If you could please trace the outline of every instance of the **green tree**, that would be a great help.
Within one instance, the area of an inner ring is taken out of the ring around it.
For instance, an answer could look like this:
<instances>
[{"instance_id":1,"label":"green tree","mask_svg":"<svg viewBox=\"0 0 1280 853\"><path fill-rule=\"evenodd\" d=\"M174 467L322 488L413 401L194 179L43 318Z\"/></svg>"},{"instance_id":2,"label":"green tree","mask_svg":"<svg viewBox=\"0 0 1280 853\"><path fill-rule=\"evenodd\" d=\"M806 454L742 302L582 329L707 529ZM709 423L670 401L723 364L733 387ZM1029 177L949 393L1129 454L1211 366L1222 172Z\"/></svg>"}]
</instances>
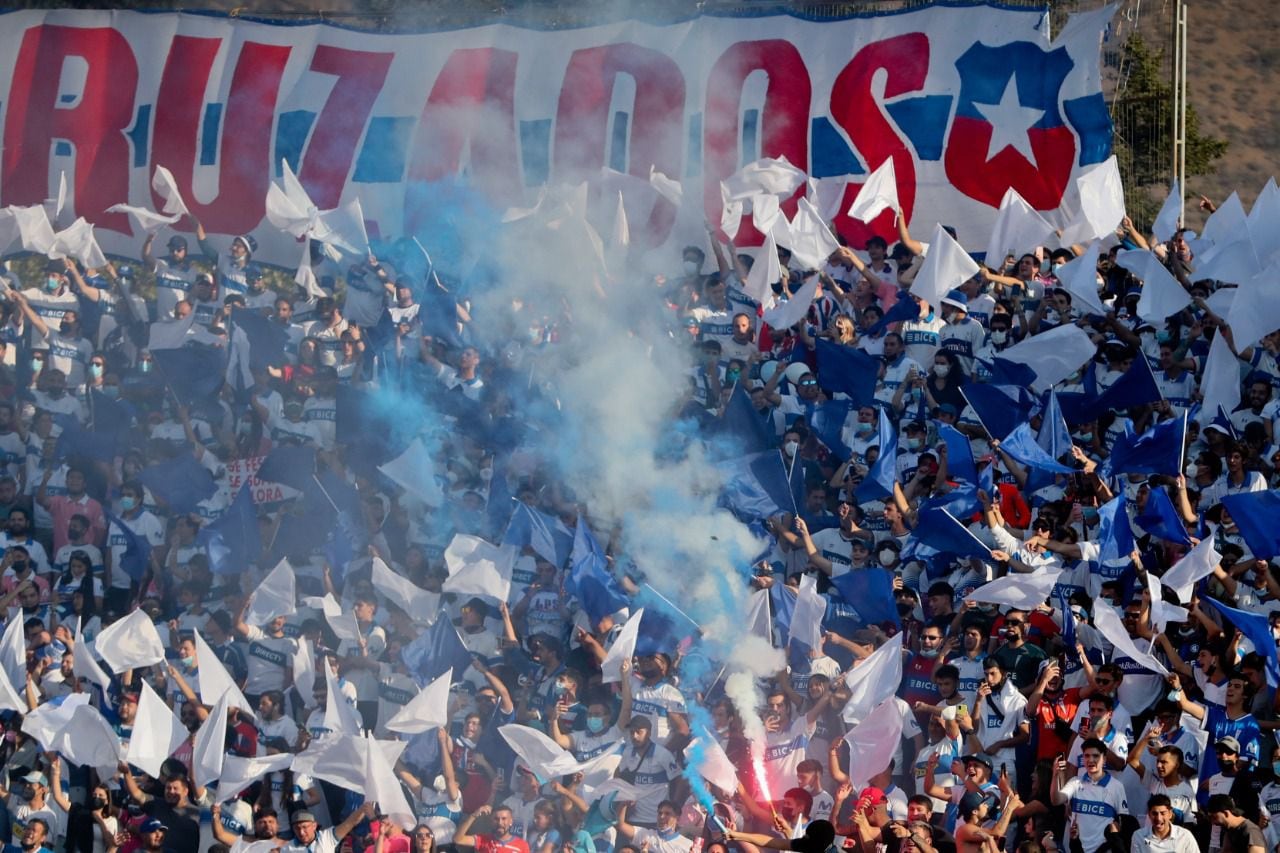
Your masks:
<instances>
[{"instance_id":1,"label":"green tree","mask_svg":"<svg viewBox=\"0 0 1280 853\"><path fill-rule=\"evenodd\" d=\"M1126 40L1122 53L1122 74L1127 78L1123 92L1113 102L1113 119L1115 123L1114 149L1125 186L1129 213L1139 228L1148 229L1163 200L1172 171L1173 135L1173 91L1162 61L1162 52L1153 50L1135 33ZM1194 105L1188 103L1186 120L1186 170L1188 175L1212 174L1216 169L1215 162L1225 155L1229 144L1227 140L1202 133Z\"/></svg>"}]
</instances>

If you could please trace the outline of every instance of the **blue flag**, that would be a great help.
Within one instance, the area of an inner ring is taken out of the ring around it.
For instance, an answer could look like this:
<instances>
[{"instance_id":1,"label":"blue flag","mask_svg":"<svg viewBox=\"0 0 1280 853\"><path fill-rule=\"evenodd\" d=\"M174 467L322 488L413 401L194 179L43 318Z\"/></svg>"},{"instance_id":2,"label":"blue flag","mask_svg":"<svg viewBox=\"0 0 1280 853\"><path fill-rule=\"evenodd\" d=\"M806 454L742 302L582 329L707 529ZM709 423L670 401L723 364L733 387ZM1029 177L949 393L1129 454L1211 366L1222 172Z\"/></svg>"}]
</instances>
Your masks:
<instances>
[{"instance_id":1,"label":"blue flag","mask_svg":"<svg viewBox=\"0 0 1280 853\"><path fill-rule=\"evenodd\" d=\"M314 447L302 446L278 445L272 449L263 461L255 475L260 481L279 483L303 492L311 486L315 472L316 451Z\"/></svg>"},{"instance_id":2,"label":"blue flag","mask_svg":"<svg viewBox=\"0 0 1280 853\"><path fill-rule=\"evenodd\" d=\"M1256 558L1267 559L1280 555L1280 490L1223 495L1222 502L1239 529L1250 550Z\"/></svg>"},{"instance_id":3,"label":"blue flag","mask_svg":"<svg viewBox=\"0 0 1280 853\"><path fill-rule=\"evenodd\" d=\"M501 544L532 548L537 554L558 567L564 567L573 549L574 534L557 518L518 501L509 521Z\"/></svg>"},{"instance_id":4,"label":"blue flag","mask_svg":"<svg viewBox=\"0 0 1280 853\"><path fill-rule=\"evenodd\" d=\"M886 312L882 318L866 330L864 334L873 337L878 335L895 322L903 322L918 319L920 308L919 303L909 296L901 295L895 304Z\"/></svg>"},{"instance_id":5,"label":"blue flag","mask_svg":"<svg viewBox=\"0 0 1280 853\"><path fill-rule=\"evenodd\" d=\"M262 545L256 510L253 500L251 483L245 481L242 485L227 510L218 518L201 529L197 535L197 544L204 546L208 553L210 568L213 574L234 574L244 571L248 564L258 560Z\"/></svg>"},{"instance_id":6,"label":"blue flag","mask_svg":"<svg viewBox=\"0 0 1280 853\"><path fill-rule=\"evenodd\" d=\"M1139 354L1127 371L1101 394L1064 394L1060 400L1067 423L1073 426L1095 420L1113 409L1123 410L1162 400L1162 394L1147 359Z\"/></svg>"},{"instance_id":7,"label":"blue flag","mask_svg":"<svg viewBox=\"0 0 1280 853\"><path fill-rule=\"evenodd\" d=\"M858 615L866 624L884 627L890 625L900 629L901 625L894 594L892 573L880 567L871 567L863 569L854 569L831 579L831 583L841 598L857 611Z\"/></svg>"},{"instance_id":8,"label":"blue flag","mask_svg":"<svg viewBox=\"0 0 1280 853\"><path fill-rule=\"evenodd\" d=\"M409 671L419 685L425 685L452 668L455 679L460 679L468 670L472 662L472 656L463 643L449 618L436 618L434 623L401 651L401 657Z\"/></svg>"},{"instance_id":9,"label":"blue flag","mask_svg":"<svg viewBox=\"0 0 1280 853\"><path fill-rule=\"evenodd\" d=\"M109 529L113 524L125 539L125 550L119 562L119 568L133 580L140 581L145 575L149 567L152 549L150 542L143 536L138 535L121 519L107 512L106 517Z\"/></svg>"},{"instance_id":10,"label":"blue flag","mask_svg":"<svg viewBox=\"0 0 1280 853\"><path fill-rule=\"evenodd\" d=\"M947 448L947 468L949 476L956 481L977 485L979 478L969 438L951 425L937 422L937 432Z\"/></svg>"},{"instance_id":11,"label":"blue flag","mask_svg":"<svg viewBox=\"0 0 1280 853\"><path fill-rule=\"evenodd\" d=\"M1100 547L1099 563L1105 563L1130 559L1130 555L1135 549L1135 542L1126 509L1126 503L1123 493L1102 506L1099 510L1098 543Z\"/></svg>"},{"instance_id":12,"label":"blue flag","mask_svg":"<svg viewBox=\"0 0 1280 853\"><path fill-rule=\"evenodd\" d=\"M663 652L670 655L684 642L699 632L699 627L690 617L646 583L641 585L635 602L645 609L638 630L635 654L648 655Z\"/></svg>"},{"instance_id":13,"label":"blue flag","mask_svg":"<svg viewBox=\"0 0 1280 853\"><path fill-rule=\"evenodd\" d=\"M912 537L939 553L952 554L962 557L975 557L989 561L991 554L990 550L953 516L944 508L926 508L918 513L917 525L911 533Z\"/></svg>"},{"instance_id":14,"label":"blue flag","mask_svg":"<svg viewBox=\"0 0 1280 853\"><path fill-rule=\"evenodd\" d=\"M628 605L629 599L610 572L604 553L580 515L576 525L568 578L565 583L565 589L576 596L593 627L603 618Z\"/></svg>"},{"instance_id":15,"label":"blue flag","mask_svg":"<svg viewBox=\"0 0 1280 853\"><path fill-rule=\"evenodd\" d=\"M1068 428L1063 416L1056 392L1051 390L1044 410L1041 417L1041 425L1036 437L1038 445L1054 460L1061 460L1063 456L1070 454L1073 445Z\"/></svg>"},{"instance_id":16,"label":"blue flag","mask_svg":"<svg viewBox=\"0 0 1280 853\"><path fill-rule=\"evenodd\" d=\"M255 310L249 309L233 309L231 323L244 332L249 342L249 362L252 370L263 370L270 366L279 366L286 362L285 350L289 342L289 333L285 327Z\"/></svg>"},{"instance_id":17,"label":"blue flag","mask_svg":"<svg viewBox=\"0 0 1280 853\"><path fill-rule=\"evenodd\" d=\"M1174 506L1166 490L1158 487L1150 489L1146 503L1143 509L1134 519L1137 525L1150 534L1166 541L1175 542L1190 548L1193 544L1181 517Z\"/></svg>"},{"instance_id":18,"label":"blue flag","mask_svg":"<svg viewBox=\"0 0 1280 853\"><path fill-rule=\"evenodd\" d=\"M1037 442L1032 433L1029 422L1023 422L1012 431L1000 444L1000 449L1017 461L1031 468L1051 473L1072 474L1076 473L1076 469L1059 463L1046 452Z\"/></svg>"},{"instance_id":19,"label":"blue flag","mask_svg":"<svg viewBox=\"0 0 1280 853\"><path fill-rule=\"evenodd\" d=\"M82 428L74 415L55 415L55 420L62 430L57 439L55 453L56 459L65 459L73 457L83 457L100 462L109 462L115 458L120 432Z\"/></svg>"},{"instance_id":20,"label":"blue flag","mask_svg":"<svg viewBox=\"0 0 1280 853\"><path fill-rule=\"evenodd\" d=\"M1182 472L1186 433L1187 417L1185 413L1180 417L1156 424L1138 437L1127 431L1114 441L1110 456L1104 461L1101 474L1105 479L1117 474L1160 474L1176 476Z\"/></svg>"},{"instance_id":21,"label":"blue flag","mask_svg":"<svg viewBox=\"0 0 1280 853\"><path fill-rule=\"evenodd\" d=\"M717 433L731 446L731 450L723 455L734 456L765 451L775 444L770 433L770 429L764 418L752 405L749 393L741 382L733 388L723 414L717 424Z\"/></svg>"},{"instance_id":22,"label":"blue flag","mask_svg":"<svg viewBox=\"0 0 1280 853\"><path fill-rule=\"evenodd\" d=\"M892 496L897 476L897 434L887 414L887 407L882 406L879 410L879 418L877 444L879 449L879 456L855 491L855 496L860 503Z\"/></svg>"},{"instance_id":23,"label":"blue flag","mask_svg":"<svg viewBox=\"0 0 1280 853\"><path fill-rule=\"evenodd\" d=\"M880 364L879 360L859 350L820 338L815 341L818 367L817 375L820 386L829 392L843 392L859 407L873 402ZM906 300L914 304L914 300Z\"/></svg>"},{"instance_id":24,"label":"blue flag","mask_svg":"<svg viewBox=\"0 0 1280 853\"><path fill-rule=\"evenodd\" d=\"M1267 615L1229 607L1210 597L1204 596L1200 599L1217 609L1223 617L1225 622L1233 624L1240 633L1251 642L1256 651L1266 661L1266 677L1268 685L1274 688L1280 684L1280 659L1277 655L1277 648Z\"/></svg>"},{"instance_id":25,"label":"blue flag","mask_svg":"<svg viewBox=\"0 0 1280 853\"><path fill-rule=\"evenodd\" d=\"M852 454L851 449L843 443L842 437L844 424L853 407L853 402L847 401L832 400L821 404L814 411L809 425L817 438L841 462L848 460Z\"/></svg>"},{"instance_id":26,"label":"blue flag","mask_svg":"<svg viewBox=\"0 0 1280 853\"><path fill-rule=\"evenodd\" d=\"M181 452L173 458L147 467L139 473L138 479L157 498L164 501L172 514L182 514L194 512L200 502L212 496L217 488L213 475L188 452Z\"/></svg>"},{"instance_id":27,"label":"blue flag","mask_svg":"<svg viewBox=\"0 0 1280 853\"><path fill-rule=\"evenodd\" d=\"M995 356L990 362L983 361L991 374L991 380L992 384L1029 387L1037 381L1038 375L1032 367L1026 364L1012 361Z\"/></svg>"},{"instance_id":28,"label":"blue flag","mask_svg":"<svg viewBox=\"0 0 1280 853\"><path fill-rule=\"evenodd\" d=\"M154 362L162 373L169 388L177 399L189 407L197 402L214 399L223 384L226 364L226 354L218 348L196 344L190 344L177 349L160 349L151 352Z\"/></svg>"},{"instance_id":29,"label":"blue flag","mask_svg":"<svg viewBox=\"0 0 1280 853\"><path fill-rule=\"evenodd\" d=\"M802 476L802 465L793 465L789 471L781 451L772 450L721 463L718 467L724 475L724 485L720 501L740 517L747 520L767 518L782 512L796 512L799 505L793 488L795 477Z\"/></svg>"},{"instance_id":30,"label":"blue flag","mask_svg":"<svg viewBox=\"0 0 1280 853\"><path fill-rule=\"evenodd\" d=\"M978 486L968 483L960 483L954 488L926 499L920 503L921 511L928 509L943 509L958 519L970 517L981 509L981 503L977 496Z\"/></svg>"},{"instance_id":31,"label":"blue flag","mask_svg":"<svg viewBox=\"0 0 1280 853\"><path fill-rule=\"evenodd\" d=\"M969 383L961 387L960 391L991 437L1000 440L1007 436L1020 424L1028 420L1035 405L1035 399L1024 387L1008 385L990 385L978 383Z\"/></svg>"},{"instance_id":32,"label":"blue flag","mask_svg":"<svg viewBox=\"0 0 1280 853\"><path fill-rule=\"evenodd\" d=\"M797 596L788 591L784 583L775 583L768 590L773 619L775 645L788 646L790 639L790 628Z\"/></svg>"},{"instance_id":33,"label":"blue flag","mask_svg":"<svg viewBox=\"0 0 1280 853\"><path fill-rule=\"evenodd\" d=\"M1075 616L1065 591L1060 589L1057 596L1062 617L1062 637L1065 648L1066 654L1073 657L1077 641Z\"/></svg>"}]
</instances>

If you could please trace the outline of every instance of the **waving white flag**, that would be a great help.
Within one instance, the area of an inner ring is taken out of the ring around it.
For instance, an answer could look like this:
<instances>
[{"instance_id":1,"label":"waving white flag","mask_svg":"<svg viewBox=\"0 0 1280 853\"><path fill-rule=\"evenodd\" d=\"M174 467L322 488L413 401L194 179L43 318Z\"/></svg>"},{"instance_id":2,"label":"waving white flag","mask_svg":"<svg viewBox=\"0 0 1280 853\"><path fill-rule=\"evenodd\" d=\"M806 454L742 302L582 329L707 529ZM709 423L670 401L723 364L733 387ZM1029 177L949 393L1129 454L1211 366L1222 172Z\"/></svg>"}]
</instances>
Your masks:
<instances>
[{"instance_id":1,"label":"waving white flag","mask_svg":"<svg viewBox=\"0 0 1280 853\"><path fill-rule=\"evenodd\" d=\"M866 785L872 777L884 771L888 766L900 744L903 726L903 712L894 696L882 701L855 726L847 732L844 738L850 750L850 780L857 790Z\"/></svg>"},{"instance_id":2,"label":"waving white flag","mask_svg":"<svg viewBox=\"0 0 1280 853\"><path fill-rule=\"evenodd\" d=\"M633 658L638 635L638 630L645 610L641 608L632 613L618 634L601 664L603 683L617 683L622 681L622 663Z\"/></svg>"},{"instance_id":3,"label":"waving white flag","mask_svg":"<svg viewBox=\"0 0 1280 853\"><path fill-rule=\"evenodd\" d=\"M296 589L294 572L286 559L282 559L262 581L251 595L249 605L243 618L246 624L258 626L265 625L279 616L289 616L296 612Z\"/></svg>"},{"instance_id":4,"label":"waving white flag","mask_svg":"<svg viewBox=\"0 0 1280 853\"><path fill-rule=\"evenodd\" d=\"M225 695L229 706L237 708L244 714L251 718L255 718L255 711L237 685L225 666L197 629L193 634L197 657L197 688L202 703L206 705L214 705Z\"/></svg>"},{"instance_id":5,"label":"waving white flag","mask_svg":"<svg viewBox=\"0 0 1280 853\"><path fill-rule=\"evenodd\" d=\"M441 589L461 595L469 594L491 597L505 602L509 597L512 573L518 552L513 546L496 546L478 537L465 534L456 534L445 551L445 561L450 573Z\"/></svg>"},{"instance_id":6,"label":"waving white flag","mask_svg":"<svg viewBox=\"0 0 1280 853\"><path fill-rule=\"evenodd\" d=\"M197 731L194 739L191 766L192 772L196 785L204 787L221 777L226 751L225 743L227 724L227 695L223 694L211 713L202 723Z\"/></svg>"},{"instance_id":7,"label":"waving white flag","mask_svg":"<svg viewBox=\"0 0 1280 853\"><path fill-rule=\"evenodd\" d=\"M863 184L848 211L850 217L865 222L875 219L884 209L891 208L895 211L901 210L897 193L896 180L893 158L889 157L874 170Z\"/></svg>"},{"instance_id":8,"label":"waving white flag","mask_svg":"<svg viewBox=\"0 0 1280 853\"><path fill-rule=\"evenodd\" d=\"M184 202L171 172L165 167L157 165L154 171L152 179L152 188L164 201L162 213L181 216L189 213L188 209Z\"/></svg>"},{"instance_id":9,"label":"waving white flag","mask_svg":"<svg viewBox=\"0 0 1280 853\"><path fill-rule=\"evenodd\" d=\"M95 640L94 647L98 654L114 672L121 673L130 669L138 669L161 662L165 657L164 646L150 617L140 609L136 609L124 618L116 621L101 631Z\"/></svg>"},{"instance_id":10,"label":"waving white flag","mask_svg":"<svg viewBox=\"0 0 1280 853\"><path fill-rule=\"evenodd\" d=\"M902 664L903 636L900 632L848 672L845 678L851 695L842 712L842 718L848 723L856 723L862 720L877 706L895 694L903 673Z\"/></svg>"},{"instance_id":11,"label":"waving white flag","mask_svg":"<svg viewBox=\"0 0 1280 853\"><path fill-rule=\"evenodd\" d=\"M147 681L143 680L141 684L140 696L127 754L128 762L142 769L153 777L160 777L162 763L180 747L188 736L187 730L166 704L155 692Z\"/></svg>"},{"instance_id":12,"label":"waving white flag","mask_svg":"<svg viewBox=\"0 0 1280 853\"><path fill-rule=\"evenodd\" d=\"M384 724L387 730L412 735L421 733L448 725L449 720L448 709L449 691L454 677L451 669L427 685L389 720Z\"/></svg>"}]
</instances>

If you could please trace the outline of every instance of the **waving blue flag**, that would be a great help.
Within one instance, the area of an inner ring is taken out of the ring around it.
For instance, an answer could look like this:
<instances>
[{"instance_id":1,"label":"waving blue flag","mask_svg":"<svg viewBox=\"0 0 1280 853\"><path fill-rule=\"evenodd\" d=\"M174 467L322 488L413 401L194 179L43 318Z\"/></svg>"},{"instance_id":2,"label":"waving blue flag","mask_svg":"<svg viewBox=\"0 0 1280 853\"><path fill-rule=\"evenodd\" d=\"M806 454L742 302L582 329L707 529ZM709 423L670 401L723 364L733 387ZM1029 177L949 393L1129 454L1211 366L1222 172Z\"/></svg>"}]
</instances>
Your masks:
<instances>
[{"instance_id":1,"label":"waving blue flag","mask_svg":"<svg viewBox=\"0 0 1280 853\"><path fill-rule=\"evenodd\" d=\"M1012 431L1000 444L1000 449L1017 461L1031 468L1051 473L1072 474L1076 473L1076 469L1059 463L1040 446L1033 435L1029 422L1023 422Z\"/></svg>"},{"instance_id":2,"label":"waving blue flag","mask_svg":"<svg viewBox=\"0 0 1280 853\"><path fill-rule=\"evenodd\" d=\"M1100 547L1099 562L1105 563L1128 559L1135 548L1135 542L1126 509L1126 503L1123 493L1102 506L1099 510L1098 543Z\"/></svg>"},{"instance_id":3,"label":"waving blue flag","mask_svg":"<svg viewBox=\"0 0 1280 853\"><path fill-rule=\"evenodd\" d=\"M920 307L916 300L907 296L899 298L895 304L886 312L882 318L866 330L864 334L873 337L878 335L895 322L903 322L917 319L919 317Z\"/></svg>"},{"instance_id":4,"label":"waving blue flag","mask_svg":"<svg viewBox=\"0 0 1280 853\"><path fill-rule=\"evenodd\" d=\"M1223 504L1238 527L1242 536L1255 557L1262 559L1270 559L1280 554L1280 490L1273 490L1225 495L1222 499Z\"/></svg>"},{"instance_id":5,"label":"waving blue flag","mask_svg":"<svg viewBox=\"0 0 1280 853\"><path fill-rule=\"evenodd\" d=\"M831 579L831 583L842 599L855 609L864 622L870 625L902 627L894 595L892 573L880 567L871 567L863 569L854 569Z\"/></svg>"},{"instance_id":6,"label":"waving blue flag","mask_svg":"<svg viewBox=\"0 0 1280 853\"><path fill-rule=\"evenodd\" d=\"M628 598L609 571L605 555L581 516L578 517L570 561L570 571L565 583L566 590L575 595L594 627L603 617L613 613L628 605Z\"/></svg>"},{"instance_id":7,"label":"waving blue flag","mask_svg":"<svg viewBox=\"0 0 1280 853\"><path fill-rule=\"evenodd\" d=\"M750 395L742 383L738 383L733 388L723 414L717 423L717 432L731 447L731 451L725 454L731 456L761 452L776 444L772 439L768 425L763 417L752 405Z\"/></svg>"},{"instance_id":8,"label":"waving blue flag","mask_svg":"<svg viewBox=\"0 0 1280 853\"><path fill-rule=\"evenodd\" d=\"M637 594L636 603L645 609L637 633L636 655L647 655L662 652L670 655L682 644L700 631L700 627L685 613L664 596L657 592L651 585L643 583Z\"/></svg>"},{"instance_id":9,"label":"waving blue flag","mask_svg":"<svg viewBox=\"0 0 1280 853\"><path fill-rule=\"evenodd\" d=\"M425 685L452 668L455 678L460 678L471 668L472 656L463 643L449 618L437 618L430 627L418 635L412 643L403 647L401 657L411 674L419 685Z\"/></svg>"},{"instance_id":10,"label":"waving blue flag","mask_svg":"<svg viewBox=\"0 0 1280 853\"><path fill-rule=\"evenodd\" d=\"M948 511L942 508L930 508L919 511L917 525L912 532L911 536L938 552L963 557L975 557L986 560L991 559L991 551Z\"/></svg>"},{"instance_id":11,"label":"waving blue flag","mask_svg":"<svg viewBox=\"0 0 1280 853\"><path fill-rule=\"evenodd\" d=\"M970 382L959 389L990 436L998 440L1005 439L1019 424L1028 420L1035 405L1034 397L1023 387L1011 385L992 385Z\"/></svg>"},{"instance_id":12,"label":"waving blue flag","mask_svg":"<svg viewBox=\"0 0 1280 853\"><path fill-rule=\"evenodd\" d=\"M897 474L897 434L887 414L887 407L882 406L879 410L878 441L878 457L866 476L856 489L855 494L858 501L864 502L893 496Z\"/></svg>"},{"instance_id":13,"label":"waving blue flag","mask_svg":"<svg viewBox=\"0 0 1280 853\"><path fill-rule=\"evenodd\" d=\"M316 468L316 452L314 447L282 445L273 448L263 461L256 473L256 477L263 482L279 483L301 491L311 488Z\"/></svg>"},{"instance_id":14,"label":"waving blue flag","mask_svg":"<svg viewBox=\"0 0 1280 853\"><path fill-rule=\"evenodd\" d=\"M1102 464L1102 477L1108 477L1118 474L1161 474L1175 476L1182 472L1187 422L1185 411L1182 416L1153 426L1137 437L1127 431L1114 441L1110 456Z\"/></svg>"},{"instance_id":15,"label":"waving blue flag","mask_svg":"<svg viewBox=\"0 0 1280 853\"><path fill-rule=\"evenodd\" d=\"M108 523L109 537L111 528L118 530L124 541L125 549L119 563L119 568L133 580L138 581L143 578L149 567L152 550L151 544L145 537L137 534L121 519L106 512L106 519Z\"/></svg>"},{"instance_id":16,"label":"waving blue flag","mask_svg":"<svg viewBox=\"0 0 1280 853\"><path fill-rule=\"evenodd\" d=\"M1073 426L1095 420L1112 410L1123 410L1162 400L1162 395L1156 379L1146 358L1139 355L1128 370L1101 394L1064 394L1060 400L1067 423Z\"/></svg>"},{"instance_id":17,"label":"waving blue flag","mask_svg":"<svg viewBox=\"0 0 1280 853\"><path fill-rule=\"evenodd\" d=\"M1055 461L1070 453L1073 445L1068 428L1063 416L1056 392L1051 390L1042 416L1041 425L1036 437L1038 445Z\"/></svg>"},{"instance_id":18,"label":"waving blue flag","mask_svg":"<svg viewBox=\"0 0 1280 853\"><path fill-rule=\"evenodd\" d=\"M953 426L937 421L937 432L947 448L947 469L949 475L953 480L978 485L979 479L970 440Z\"/></svg>"},{"instance_id":19,"label":"waving blue flag","mask_svg":"<svg viewBox=\"0 0 1280 853\"><path fill-rule=\"evenodd\" d=\"M868 405L874 400L875 388L880 365L879 360L860 350L844 346L820 338L816 340L817 374L820 386L829 392L842 392L848 395L856 406Z\"/></svg>"},{"instance_id":20,"label":"waving blue flag","mask_svg":"<svg viewBox=\"0 0 1280 853\"><path fill-rule=\"evenodd\" d=\"M743 519L764 519L782 512L797 512L798 504L791 477L802 473L802 466L792 465L790 472L781 452L776 450L759 453L722 463L717 466L724 476L724 485L721 497L722 503Z\"/></svg>"},{"instance_id":21,"label":"waving blue flag","mask_svg":"<svg viewBox=\"0 0 1280 853\"><path fill-rule=\"evenodd\" d=\"M242 485L228 509L217 519L202 528L197 535L197 543L205 547L209 556L210 570L215 574L232 574L244 571L248 564L258 559L262 546L256 510L252 496L252 485L246 481Z\"/></svg>"},{"instance_id":22,"label":"waving blue flag","mask_svg":"<svg viewBox=\"0 0 1280 853\"><path fill-rule=\"evenodd\" d=\"M1175 508L1165 488L1152 488L1142 511L1134 519L1137 525L1147 532L1163 540L1178 543L1190 548L1193 544L1181 517Z\"/></svg>"},{"instance_id":23,"label":"waving blue flag","mask_svg":"<svg viewBox=\"0 0 1280 853\"><path fill-rule=\"evenodd\" d=\"M1201 600L1217 609L1223 617L1225 622L1233 624L1253 645L1256 651L1266 661L1266 676L1268 685L1274 688L1280 684L1280 659L1277 655L1276 641L1272 632L1267 615L1229 607L1205 595Z\"/></svg>"},{"instance_id":24,"label":"waving blue flag","mask_svg":"<svg viewBox=\"0 0 1280 853\"><path fill-rule=\"evenodd\" d=\"M194 512L200 502L212 496L217 488L212 474L194 458L190 452L180 452L177 456L150 466L140 472L138 478L151 492L154 496L164 501L172 514L182 514Z\"/></svg>"},{"instance_id":25,"label":"waving blue flag","mask_svg":"<svg viewBox=\"0 0 1280 853\"><path fill-rule=\"evenodd\" d=\"M501 544L532 548L537 554L558 567L562 567L569 558L573 548L573 533L557 518L518 501L509 521Z\"/></svg>"},{"instance_id":26,"label":"waving blue flag","mask_svg":"<svg viewBox=\"0 0 1280 853\"><path fill-rule=\"evenodd\" d=\"M843 442L842 437L844 424L854 404L850 401L831 400L821 404L816 408L810 420L810 427L817 438L840 461L848 460L853 453Z\"/></svg>"},{"instance_id":27,"label":"waving blue flag","mask_svg":"<svg viewBox=\"0 0 1280 853\"><path fill-rule=\"evenodd\" d=\"M1077 640L1075 616L1065 591L1060 589L1057 596L1062 617L1062 638L1068 656L1073 657Z\"/></svg>"}]
</instances>

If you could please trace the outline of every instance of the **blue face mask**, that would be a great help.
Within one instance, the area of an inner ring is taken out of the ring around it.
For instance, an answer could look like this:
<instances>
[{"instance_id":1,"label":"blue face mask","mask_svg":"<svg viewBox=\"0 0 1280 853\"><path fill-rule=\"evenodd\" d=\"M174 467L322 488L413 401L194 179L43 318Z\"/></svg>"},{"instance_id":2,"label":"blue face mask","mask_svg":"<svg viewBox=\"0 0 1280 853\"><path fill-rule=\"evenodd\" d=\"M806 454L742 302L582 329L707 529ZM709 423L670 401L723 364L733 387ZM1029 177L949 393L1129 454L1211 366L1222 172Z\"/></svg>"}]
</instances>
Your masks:
<instances>
[{"instance_id":1,"label":"blue face mask","mask_svg":"<svg viewBox=\"0 0 1280 853\"><path fill-rule=\"evenodd\" d=\"M56 292L61 285L61 278L55 275L51 275L46 277L45 289L49 292Z\"/></svg>"},{"instance_id":2,"label":"blue face mask","mask_svg":"<svg viewBox=\"0 0 1280 853\"><path fill-rule=\"evenodd\" d=\"M121 497L120 504L122 510L127 512L135 508L137 504L136 499L132 497Z\"/></svg>"},{"instance_id":3,"label":"blue face mask","mask_svg":"<svg viewBox=\"0 0 1280 853\"><path fill-rule=\"evenodd\" d=\"M99 378L103 375L104 369L103 365L97 364L90 364L90 374L94 379Z\"/></svg>"},{"instance_id":4,"label":"blue face mask","mask_svg":"<svg viewBox=\"0 0 1280 853\"><path fill-rule=\"evenodd\" d=\"M115 385L104 385L101 390L101 393L105 396L110 399L118 398L119 394L119 387Z\"/></svg>"},{"instance_id":5,"label":"blue face mask","mask_svg":"<svg viewBox=\"0 0 1280 853\"><path fill-rule=\"evenodd\" d=\"M145 373L151 372L152 366L152 362L148 361L141 361L139 368L140 372Z\"/></svg>"},{"instance_id":6,"label":"blue face mask","mask_svg":"<svg viewBox=\"0 0 1280 853\"><path fill-rule=\"evenodd\" d=\"M919 450L922 446L923 442L922 439L915 437L908 437L906 443L908 448L912 450Z\"/></svg>"},{"instance_id":7,"label":"blue face mask","mask_svg":"<svg viewBox=\"0 0 1280 853\"><path fill-rule=\"evenodd\" d=\"M605 729L606 720L604 718L589 716L586 719L586 726L589 732L593 734L598 734Z\"/></svg>"}]
</instances>

